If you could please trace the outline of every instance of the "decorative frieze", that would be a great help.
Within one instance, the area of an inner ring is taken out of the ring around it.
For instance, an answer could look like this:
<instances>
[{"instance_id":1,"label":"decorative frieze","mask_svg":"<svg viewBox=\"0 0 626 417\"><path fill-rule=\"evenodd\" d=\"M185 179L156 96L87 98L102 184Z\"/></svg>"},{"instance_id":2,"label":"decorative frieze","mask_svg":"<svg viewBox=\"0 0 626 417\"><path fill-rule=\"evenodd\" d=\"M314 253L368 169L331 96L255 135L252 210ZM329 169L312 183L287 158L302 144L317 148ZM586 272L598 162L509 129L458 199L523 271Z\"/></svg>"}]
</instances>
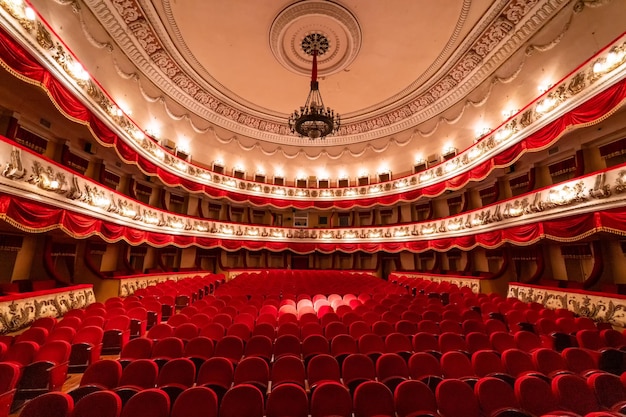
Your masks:
<instances>
[{"instance_id":1,"label":"decorative frieze","mask_svg":"<svg viewBox=\"0 0 626 417\"><path fill-rule=\"evenodd\" d=\"M198 272L194 272L180 273L176 272L166 272L168 273L143 275L124 276L113 278L111 278L119 281L119 297L126 297L132 295L136 290L141 289L167 281L177 281L198 276Z\"/></svg>"},{"instance_id":2,"label":"decorative frieze","mask_svg":"<svg viewBox=\"0 0 626 417\"><path fill-rule=\"evenodd\" d=\"M50 290L0 297L0 334L5 334L19 330L27 326L35 320L42 317L62 317L68 310L79 308L83 308L96 301L94 294L92 285L79 285L75 286Z\"/></svg>"},{"instance_id":3,"label":"decorative frieze","mask_svg":"<svg viewBox=\"0 0 626 417\"><path fill-rule=\"evenodd\" d=\"M525 302L534 302L539 303L550 309L567 309L579 316L588 317L596 321L609 323L615 326L626 327L626 298L608 294L595 294L588 292L578 292L572 290L544 287L539 287L509 283L508 296L517 298Z\"/></svg>"}]
</instances>

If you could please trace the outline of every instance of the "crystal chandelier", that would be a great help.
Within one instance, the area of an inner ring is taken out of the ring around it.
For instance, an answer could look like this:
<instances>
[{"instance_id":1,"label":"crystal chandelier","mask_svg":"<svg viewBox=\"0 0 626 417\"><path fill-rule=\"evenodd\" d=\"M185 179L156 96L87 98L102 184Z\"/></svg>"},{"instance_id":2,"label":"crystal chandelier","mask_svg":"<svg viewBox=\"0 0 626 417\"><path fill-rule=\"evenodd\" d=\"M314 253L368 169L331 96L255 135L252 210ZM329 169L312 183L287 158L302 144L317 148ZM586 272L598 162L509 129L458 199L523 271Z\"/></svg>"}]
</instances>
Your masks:
<instances>
[{"instance_id":1,"label":"crystal chandelier","mask_svg":"<svg viewBox=\"0 0 626 417\"><path fill-rule=\"evenodd\" d=\"M340 127L340 116L333 111L330 107L324 109L324 104L319 89L317 78L317 56L322 55L328 51L329 45L328 39L323 35L318 33L314 33L306 36L303 40L301 45L304 52L309 55L312 55L313 59L310 91L307 98L305 105L290 115L289 123L292 133L296 133L303 137L307 137L312 140L325 137L330 134L332 134Z\"/></svg>"}]
</instances>

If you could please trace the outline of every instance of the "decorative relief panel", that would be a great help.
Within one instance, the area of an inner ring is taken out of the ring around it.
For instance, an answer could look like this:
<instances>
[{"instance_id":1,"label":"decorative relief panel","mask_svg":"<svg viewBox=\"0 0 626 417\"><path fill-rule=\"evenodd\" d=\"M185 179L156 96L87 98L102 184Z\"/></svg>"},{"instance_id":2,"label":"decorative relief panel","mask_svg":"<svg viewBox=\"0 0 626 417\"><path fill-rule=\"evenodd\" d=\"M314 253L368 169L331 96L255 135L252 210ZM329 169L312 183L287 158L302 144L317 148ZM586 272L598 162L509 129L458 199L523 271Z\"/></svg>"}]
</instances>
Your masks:
<instances>
[{"instance_id":1,"label":"decorative relief panel","mask_svg":"<svg viewBox=\"0 0 626 417\"><path fill-rule=\"evenodd\" d=\"M448 283L457 285L459 287L467 287L471 289L473 293L477 294L481 292L481 280L476 278L463 277L445 276L439 276L426 274L412 273L397 272L392 274L392 276L401 276L425 280L437 283L447 282Z\"/></svg>"},{"instance_id":2,"label":"decorative relief panel","mask_svg":"<svg viewBox=\"0 0 626 417\"><path fill-rule=\"evenodd\" d=\"M198 273L174 273L159 274L152 274L148 276L135 276L115 278L119 280L119 297L126 297L133 294L136 290L167 281L169 280L176 281L188 278L192 278L198 275Z\"/></svg>"},{"instance_id":3,"label":"decorative relief panel","mask_svg":"<svg viewBox=\"0 0 626 417\"><path fill-rule=\"evenodd\" d=\"M552 309L557 309L561 308L569 310L582 317L588 317L596 321L609 323L616 326L622 327L626 327L626 299L622 298L612 297L609 295L597 295L590 293L569 292L565 290L542 287L537 287L515 284L509 284L508 296L518 298L525 302L536 302L542 304L546 307Z\"/></svg>"},{"instance_id":4,"label":"decorative relief panel","mask_svg":"<svg viewBox=\"0 0 626 417\"><path fill-rule=\"evenodd\" d=\"M83 308L96 301L94 294L92 285L78 285L80 286L69 287L65 289L59 289L53 292L49 291L45 294L21 298L12 298L9 296L0 297L0 334L10 333L26 327L35 320L42 317L60 317L70 310L77 308Z\"/></svg>"}]
</instances>

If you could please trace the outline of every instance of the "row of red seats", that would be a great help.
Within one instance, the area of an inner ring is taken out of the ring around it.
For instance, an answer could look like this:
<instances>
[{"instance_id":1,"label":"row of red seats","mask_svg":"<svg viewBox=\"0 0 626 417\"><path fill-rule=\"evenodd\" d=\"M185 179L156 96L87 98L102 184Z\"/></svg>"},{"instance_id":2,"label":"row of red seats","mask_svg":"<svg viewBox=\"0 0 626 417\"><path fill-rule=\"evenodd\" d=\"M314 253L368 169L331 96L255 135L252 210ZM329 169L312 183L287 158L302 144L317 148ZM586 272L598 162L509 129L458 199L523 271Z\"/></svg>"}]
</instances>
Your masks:
<instances>
[{"instance_id":1,"label":"row of red seats","mask_svg":"<svg viewBox=\"0 0 626 417\"><path fill-rule=\"evenodd\" d=\"M575 416L596 417L621 416L626 398L626 391L616 376L598 373L586 380L576 375L559 375L550 383L534 376L525 376L516 381L514 387L499 379L491 377L480 378L473 387L458 379L449 379L440 383L434 392L422 382L413 380L402 381L393 391L378 381L367 381L357 387L353 395L340 383L330 381L319 385L310 396L300 385L287 383L276 388L267 396L256 386L244 383L230 387L219 402L217 393L206 387L198 386L182 390L173 402L164 390L153 388L140 391L124 404L114 391L104 390L89 394L75 402L70 395L63 393L47 393L28 403L20 417L82 417L93 416L94 410L102 417L285 417L325 417L329 416L344 417L467 417L502 416L528 417L539 416Z\"/></svg>"}]
</instances>

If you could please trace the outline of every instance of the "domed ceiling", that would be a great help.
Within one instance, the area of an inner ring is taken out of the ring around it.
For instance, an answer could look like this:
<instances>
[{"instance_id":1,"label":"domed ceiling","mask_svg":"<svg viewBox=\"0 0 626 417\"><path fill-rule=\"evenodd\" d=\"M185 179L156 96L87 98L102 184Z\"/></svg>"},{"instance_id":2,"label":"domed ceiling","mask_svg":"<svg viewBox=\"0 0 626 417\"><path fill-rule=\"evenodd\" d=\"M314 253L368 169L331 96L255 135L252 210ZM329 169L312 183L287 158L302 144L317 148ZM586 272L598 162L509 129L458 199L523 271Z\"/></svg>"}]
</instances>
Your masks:
<instances>
[{"instance_id":1,"label":"domed ceiling","mask_svg":"<svg viewBox=\"0 0 626 417\"><path fill-rule=\"evenodd\" d=\"M244 164L250 172L260 157L274 161L261 170L281 170L289 176L305 161L317 160L332 177L349 166L349 175L386 155L388 167L396 172L409 171L418 154L425 156L449 145L462 149L473 143L477 122L493 128L503 121L502 110L521 108L539 95L537 87L544 79L557 81L621 31L603 21L610 18L610 7L590 7L612 3L618 10L620 1L600 0L460 0L456 1L400 0L371 1L355 0L267 0L57 0L53 2L34 0L33 4L67 42L89 72L122 107L132 110L133 119L147 130L154 121L159 136L185 141L196 160L206 163L225 160L226 165ZM319 58L319 87L325 103L343 117L339 132L318 142L292 134L287 123L288 115L304 104L309 88L311 57L302 51L301 40L310 33L321 33L329 39L329 51ZM562 38L569 36L570 43L559 49ZM78 20L67 11L71 4ZM547 50L554 58L545 60Z\"/></svg>"}]
</instances>

